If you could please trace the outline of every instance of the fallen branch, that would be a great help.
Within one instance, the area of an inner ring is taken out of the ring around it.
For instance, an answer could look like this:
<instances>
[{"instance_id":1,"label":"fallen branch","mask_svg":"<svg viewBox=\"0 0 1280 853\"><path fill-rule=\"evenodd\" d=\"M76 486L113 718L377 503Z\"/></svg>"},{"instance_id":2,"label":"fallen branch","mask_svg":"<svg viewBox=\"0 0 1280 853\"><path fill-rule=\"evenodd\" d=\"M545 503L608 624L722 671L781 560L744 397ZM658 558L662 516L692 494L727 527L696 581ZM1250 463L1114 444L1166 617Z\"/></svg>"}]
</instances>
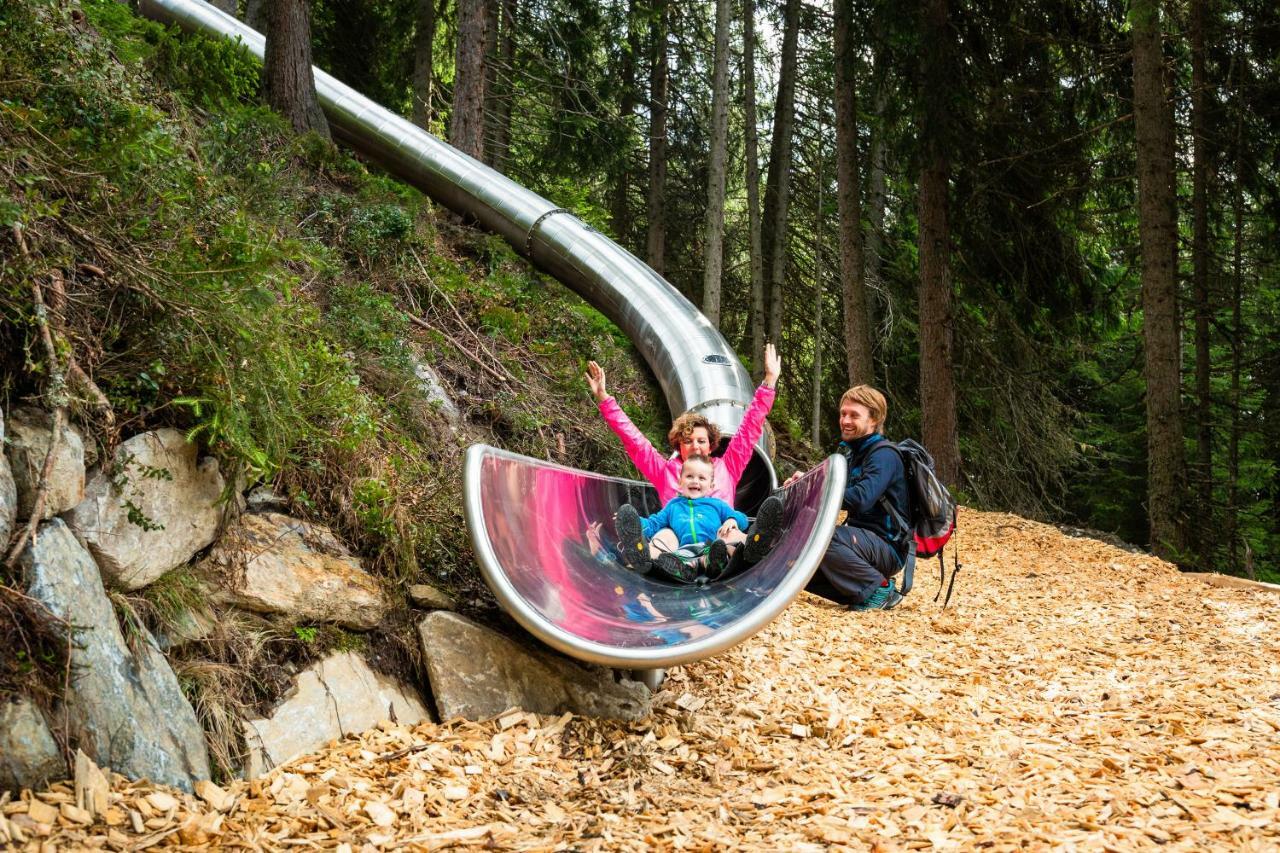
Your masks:
<instances>
[{"instance_id":1,"label":"fallen branch","mask_svg":"<svg viewBox=\"0 0 1280 853\"><path fill-rule=\"evenodd\" d=\"M36 319L48 362L49 387L48 394L54 404L53 421L47 453L38 479L32 508L26 527L19 532L9 551L5 561L5 568L11 572L27 545L35 542L37 528L42 519L51 474L60 436L66 419L66 379L64 371L59 362L48 319L48 310L44 300L43 291L38 281L33 280L32 287L36 311ZM29 260L30 252L20 225L14 225L12 231L22 257Z\"/></svg>"},{"instance_id":2,"label":"fallen branch","mask_svg":"<svg viewBox=\"0 0 1280 853\"><path fill-rule=\"evenodd\" d=\"M483 340L471 327L465 320L448 295L435 284L416 252L411 250L411 253L424 277L433 290L441 295L464 330L468 332L480 348L494 363L498 364L505 376L499 378L505 381L519 382L505 367L493 352L488 348Z\"/></svg>"},{"instance_id":3,"label":"fallen branch","mask_svg":"<svg viewBox=\"0 0 1280 853\"><path fill-rule=\"evenodd\" d=\"M425 320L410 314L406 313L406 317L413 323L424 329L437 333L443 336L461 353L500 382L507 382L512 380L500 373L491 366L483 361L466 347L446 332L431 325Z\"/></svg>"},{"instance_id":4,"label":"fallen branch","mask_svg":"<svg viewBox=\"0 0 1280 853\"><path fill-rule=\"evenodd\" d=\"M101 413L109 430L114 429L115 423L115 415L113 407L105 395L96 384L93 379L86 374L75 359L71 358L69 362L67 377L73 385L90 398L94 405Z\"/></svg>"}]
</instances>

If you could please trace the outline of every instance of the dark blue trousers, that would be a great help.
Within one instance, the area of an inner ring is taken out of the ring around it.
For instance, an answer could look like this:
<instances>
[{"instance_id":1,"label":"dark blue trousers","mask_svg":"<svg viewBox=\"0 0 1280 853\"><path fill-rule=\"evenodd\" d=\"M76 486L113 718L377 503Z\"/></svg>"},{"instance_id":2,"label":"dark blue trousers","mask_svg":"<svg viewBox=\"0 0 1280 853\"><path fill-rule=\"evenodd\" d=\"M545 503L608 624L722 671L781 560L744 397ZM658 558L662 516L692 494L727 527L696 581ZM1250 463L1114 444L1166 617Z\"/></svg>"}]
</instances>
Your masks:
<instances>
[{"instance_id":1,"label":"dark blue trousers","mask_svg":"<svg viewBox=\"0 0 1280 853\"><path fill-rule=\"evenodd\" d=\"M902 567L901 559L893 547L875 533L861 528L838 525L817 571L806 587L808 591L841 604L858 605L865 603L869 596L889 578L898 573Z\"/></svg>"}]
</instances>

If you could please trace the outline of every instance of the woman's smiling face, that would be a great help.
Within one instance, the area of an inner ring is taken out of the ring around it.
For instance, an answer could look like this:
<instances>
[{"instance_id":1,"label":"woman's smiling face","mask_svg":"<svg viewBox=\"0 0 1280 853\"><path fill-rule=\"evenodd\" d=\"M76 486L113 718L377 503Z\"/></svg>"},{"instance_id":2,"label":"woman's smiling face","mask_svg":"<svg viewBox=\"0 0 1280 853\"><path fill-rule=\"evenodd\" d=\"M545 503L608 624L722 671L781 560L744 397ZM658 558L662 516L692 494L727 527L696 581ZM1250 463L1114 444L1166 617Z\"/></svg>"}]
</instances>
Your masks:
<instances>
[{"instance_id":1,"label":"woman's smiling face","mask_svg":"<svg viewBox=\"0 0 1280 853\"><path fill-rule=\"evenodd\" d=\"M695 427L689 435L680 439L679 452L682 460L687 459L693 455L700 455L709 456L711 452L709 433L705 427Z\"/></svg>"}]
</instances>

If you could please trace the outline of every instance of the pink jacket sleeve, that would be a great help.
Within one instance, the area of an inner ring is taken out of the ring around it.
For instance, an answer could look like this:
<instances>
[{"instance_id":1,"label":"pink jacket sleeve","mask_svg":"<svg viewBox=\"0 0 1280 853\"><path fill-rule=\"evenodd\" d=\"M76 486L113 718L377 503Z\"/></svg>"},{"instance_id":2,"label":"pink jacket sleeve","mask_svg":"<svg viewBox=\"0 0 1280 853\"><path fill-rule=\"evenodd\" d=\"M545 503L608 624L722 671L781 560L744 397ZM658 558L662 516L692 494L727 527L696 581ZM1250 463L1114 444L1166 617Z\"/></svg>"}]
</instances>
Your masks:
<instances>
[{"instance_id":1,"label":"pink jacket sleeve","mask_svg":"<svg viewBox=\"0 0 1280 853\"><path fill-rule=\"evenodd\" d=\"M667 500L662 496L665 491L669 491L667 484L667 470L668 459L660 454L632 422L612 396L608 396L598 404L599 410L606 423L620 439L628 456L640 472L658 491L662 500Z\"/></svg>"},{"instance_id":2,"label":"pink jacket sleeve","mask_svg":"<svg viewBox=\"0 0 1280 853\"><path fill-rule=\"evenodd\" d=\"M732 483L730 489L732 493L751 459L755 445L763 431L765 420L773 405L776 395L776 390L761 384L757 389L752 401L748 407L738 430L728 444L722 458Z\"/></svg>"}]
</instances>

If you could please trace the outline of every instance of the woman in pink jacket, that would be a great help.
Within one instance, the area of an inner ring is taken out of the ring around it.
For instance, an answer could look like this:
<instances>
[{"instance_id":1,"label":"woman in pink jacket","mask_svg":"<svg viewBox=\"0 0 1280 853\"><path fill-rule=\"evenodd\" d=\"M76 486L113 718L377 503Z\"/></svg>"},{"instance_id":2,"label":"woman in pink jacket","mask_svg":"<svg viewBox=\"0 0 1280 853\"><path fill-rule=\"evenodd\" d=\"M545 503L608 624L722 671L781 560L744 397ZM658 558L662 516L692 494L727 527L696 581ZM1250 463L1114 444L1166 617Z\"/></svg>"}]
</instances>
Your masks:
<instances>
[{"instance_id":1,"label":"woman in pink jacket","mask_svg":"<svg viewBox=\"0 0 1280 853\"><path fill-rule=\"evenodd\" d=\"M678 478L683 460L692 455L709 455L719 447L720 430L704 416L693 412L686 412L676 419L667 436L672 451L669 456L663 456L635 426L607 390L604 370L595 362L590 361L586 378L603 418L621 440L625 450L639 471L657 489L660 504L664 505L678 493ZM729 443L723 455L713 458L714 478L710 496L720 498L733 507L737 484L751 459L754 447L762 433L765 420L774 403L776 383L781 372L781 363L773 344L767 344L764 354L764 377L745 413L738 430Z\"/></svg>"}]
</instances>

